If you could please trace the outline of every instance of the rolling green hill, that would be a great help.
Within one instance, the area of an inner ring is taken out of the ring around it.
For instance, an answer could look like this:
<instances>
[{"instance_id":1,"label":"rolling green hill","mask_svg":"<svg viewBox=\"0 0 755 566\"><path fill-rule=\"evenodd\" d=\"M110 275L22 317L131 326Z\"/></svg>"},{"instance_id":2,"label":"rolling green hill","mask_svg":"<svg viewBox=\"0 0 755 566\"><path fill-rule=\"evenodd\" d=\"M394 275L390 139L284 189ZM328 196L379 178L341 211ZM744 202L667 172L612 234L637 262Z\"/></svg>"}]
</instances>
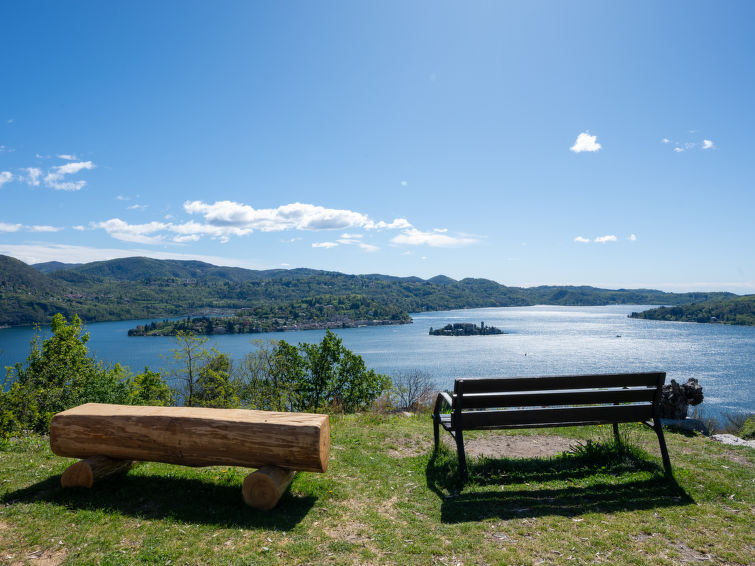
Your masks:
<instances>
[{"instance_id":1,"label":"rolling green hill","mask_svg":"<svg viewBox=\"0 0 755 566\"><path fill-rule=\"evenodd\" d=\"M48 322L56 311L69 316L76 312L85 321L96 321L185 316L209 310L231 312L239 309L288 304L311 297L326 295L357 295L404 312L416 312L480 307L525 306L537 304L573 305L638 304L678 305L735 296L729 293L668 293L652 290L608 290L591 287L545 286L531 288L509 287L488 279L466 278L458 281L442 275L426 280L416 277L397 277L377 274L355 275L309 269L250 270L241 268L216 266L198 261L161 260L139 257L81 264L44 273L13 258L0 255L0 325L16 325Z\"/></svg>"}]
</instances>

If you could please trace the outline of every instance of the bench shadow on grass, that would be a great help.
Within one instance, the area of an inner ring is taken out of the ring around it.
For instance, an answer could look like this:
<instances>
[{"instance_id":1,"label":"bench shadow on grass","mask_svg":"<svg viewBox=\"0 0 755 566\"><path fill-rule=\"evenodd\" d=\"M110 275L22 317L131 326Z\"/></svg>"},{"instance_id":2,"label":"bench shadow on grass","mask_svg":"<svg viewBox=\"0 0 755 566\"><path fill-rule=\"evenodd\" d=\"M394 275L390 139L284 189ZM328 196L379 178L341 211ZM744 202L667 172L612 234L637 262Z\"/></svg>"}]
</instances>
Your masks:
<instances>
[{"instance_id":1,"label":"bench shadow on grass","mask_svg":"<svg viewBox=\"0 0 755 566\"><path fill-rule=\"evenodd\" d=\"M153 520L167 518L188 523L204 524L227 528L290 530L304 518L313 506L317 498L313 496L296 496L287 491L273 510L259 511L246 505L242 498L240 485L223 485L199 479L152 475L127 474L98 482L93 488L60 488L60 475L53 476L28 487L7 493L0 501L6 504L38 502L42 501L76 510L103 510L143 519Z\"/></svg>"},{"instance_id":2,"label":"bench shadow on grass","mask_svg":"<svg viewBox=\"0 0 755 566\"><path fill-rule=\"evenodd\" d=\"M627 454L620 458L596 459L592 456L566 454L552 458L528 458L474 459L469 464L470 481L464 486L459 485L456 454L443 450L432 454L426 469L427 486L441 499L441 518L444 523L458 523L492 518L510 519L558 515L572 518L589 513L603 513L688 505L695 502L673 479L664 477L663 468L635 453ZM547 482L570 482L574 485L551 487ZM615 478L606 483L600 479L606 476Z\"/></svg>"}]
</instances>

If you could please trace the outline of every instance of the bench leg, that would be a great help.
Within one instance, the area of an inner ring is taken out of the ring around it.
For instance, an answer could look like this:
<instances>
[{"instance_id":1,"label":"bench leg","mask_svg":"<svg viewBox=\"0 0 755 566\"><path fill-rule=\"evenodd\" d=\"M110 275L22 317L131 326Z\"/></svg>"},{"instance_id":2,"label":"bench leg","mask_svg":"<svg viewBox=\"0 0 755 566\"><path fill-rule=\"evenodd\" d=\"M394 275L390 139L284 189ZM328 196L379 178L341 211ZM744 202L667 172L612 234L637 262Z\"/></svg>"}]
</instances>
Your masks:
<instances>
[{"instance_id":1,"label":"bench leg","mask_svg":"<svg viewBox=\"0 0 755 566\"><path fill-rule=\"evenodd\" d=\"M672 477L672 470L661 423L659 418L653 418L653 427L658 438L666 477Z\"/></svg>"},{"instance_id":2,"label":"bench leg","mask_svg":"<svg viewBox=\"0 0 755 566\"><path fill-rule=\"evenodd\" d=\"M439 444L439 415L435 414L433 415L434 435L434 451L437 451Z\"/></svg>"},{"instance_id":3,"label":"bench leg","mask_svg":"<svg viewBox=\"0 0 755 566\"><path fill-rule=\"evenodd\" d=\"M114 459L104 456L93 456L70 465L61 476L61 485L63 488L72 487L80 487L91 488L96 481L128 471L133 466L133 461L127 460Z\"/></svg>"},{"instance_id":4,"label":"bench leg","mask_svg":"<svg viewBox=\"0 0 755 566\"><path fill-rule=\"evenodd\" d=\"M254 508L261 510L269 510L275 507L285 491L291 483L297 471L280 468L275 466L264 466L246 477L242 486L242 496L246 504Z\"/></svg>"},{"instance_id":5,"label":"bench leg","mask_svg":"<svg viewBox=\"0 0 755 566\"><path fill-rule=\"evenodd\" d=\"M458 429L455 433L455 438L457 446L458 459L459 465L459 472L460 478L462 483L466 483L468 479L468 471L465 452L464 445L462 429Z\"/></svg>"}]
</instances>

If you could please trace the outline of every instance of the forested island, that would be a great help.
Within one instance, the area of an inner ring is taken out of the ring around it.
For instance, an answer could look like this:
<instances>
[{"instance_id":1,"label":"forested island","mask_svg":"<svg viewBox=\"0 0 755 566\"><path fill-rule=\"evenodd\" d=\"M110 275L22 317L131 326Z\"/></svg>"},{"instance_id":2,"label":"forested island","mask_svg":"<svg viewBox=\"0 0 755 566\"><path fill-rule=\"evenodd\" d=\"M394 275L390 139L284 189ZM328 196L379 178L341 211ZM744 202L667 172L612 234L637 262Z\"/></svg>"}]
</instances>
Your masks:
<instances>
[{"instance_id":1,"label":"forested island","mask_svg":"<svg viewBox=\"0 0 755 566\"><path fill-rule=\"evenodd\" d=\"M463 336L486 335L497 335L505 333L497 327L487 326L482 321L479 327L471 323L458 323L448 324L441 328L434 329L430 326L429 334L435 336Z\"/></svg>"},{"instance_id":2,"label":"forested island","mask_svg":"<svg viewBox=\"0 0 755 566\"><path fill-rule=\"evenodd\" d=\"M755 295L746 295L723 299L706 301L700 303L656 308L641 312L634 312L630 314L630 318L635 318L652 320L726 324L755 326Z\"/></svg>"},{"instance_id":3,"label":"forested island","mask_svg":"<svg viewBox=\"0 0 755 566\"><path fill-rule=\"evenodd\" d=\"M80 264L47 263L30 266L12 257L0 255L0 325L15 326L49 322L57 312L69 318L76 314L85 322L92 322L146 318L184 317L210 311L228 313L261 307L278 307L313 297L359 295L382 305L389 305L404 313L487 307L528 306L539 304L574 306L610 305L617 304L678 305L735 297L732 293L668 293L648 289L626 290L610 290L584 286L544 286L528 288L506 286L487 279L469 278L457 280L441 275L426 279L375 274L355 275L309 269L252 270L233 267L221 267L198 261L166 260L136 257Z\"/></svg>"},{"instance_id":4,"label":"forested island","mask_svg":"<svg viewBox=\"0 0 755 566\"><path fill-rule=\"evenodd\" d=\"M166 320L138 326L128 331L128 336L171 336L180 332L201 335L235 334L298 330L346 328L412 323L411 317L404 311L392 306L381 304L359 295L334 296L324 295L284 304L260 306L236 311L233 315L221 317L215 316L190 317L173 321Z\"/></svg>"}]
</instances>

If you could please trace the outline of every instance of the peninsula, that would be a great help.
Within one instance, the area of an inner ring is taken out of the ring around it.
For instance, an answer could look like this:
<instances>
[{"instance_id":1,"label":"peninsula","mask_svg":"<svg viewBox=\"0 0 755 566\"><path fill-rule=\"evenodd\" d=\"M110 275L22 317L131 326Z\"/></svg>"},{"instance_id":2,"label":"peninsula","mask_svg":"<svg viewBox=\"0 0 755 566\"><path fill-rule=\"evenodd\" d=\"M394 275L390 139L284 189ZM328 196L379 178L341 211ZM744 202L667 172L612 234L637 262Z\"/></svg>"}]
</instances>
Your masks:
<instances>
[{"instance_id":1,"label":"peninsula","mask_svg":"<svg viewBox=\"0 0 755 566\"><path fill-rule=\"evenodd\" d=\"M640 312L632 312L629 318L637 318L653 320L725 324L755 326L755 295L747 295L722 298L692 304L673 306L665 306Z\"/></svg>"}]
</instances>

